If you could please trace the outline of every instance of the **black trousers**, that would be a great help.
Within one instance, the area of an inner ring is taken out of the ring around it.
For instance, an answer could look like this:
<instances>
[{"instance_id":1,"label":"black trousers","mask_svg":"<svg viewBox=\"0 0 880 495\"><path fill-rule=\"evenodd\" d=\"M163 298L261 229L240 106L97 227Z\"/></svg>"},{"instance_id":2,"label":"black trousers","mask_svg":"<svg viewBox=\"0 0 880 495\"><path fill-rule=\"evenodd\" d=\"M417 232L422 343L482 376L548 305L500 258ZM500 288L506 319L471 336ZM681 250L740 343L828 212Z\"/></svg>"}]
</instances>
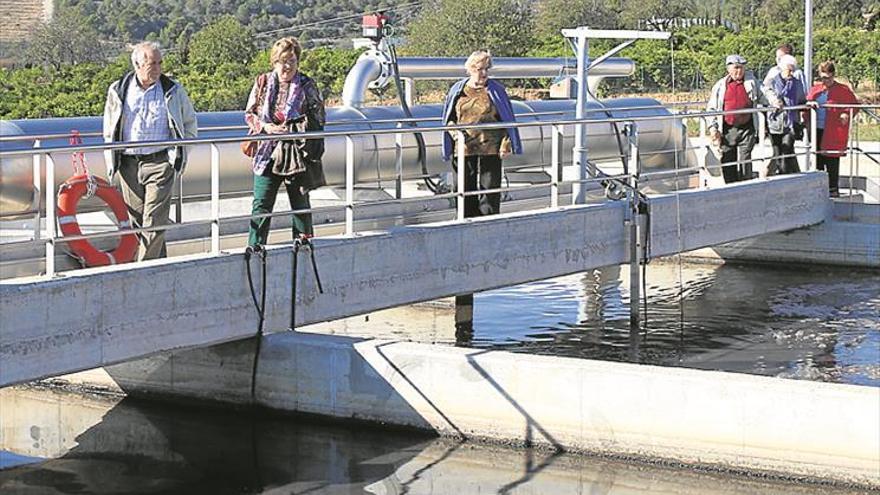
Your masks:
<instances>
[{"instance_id":1,"label":"black trousers","mask_svg":"<svg viewBox=\"0 0 880 495\"><path fill-rule=\"evenodd\" d=\"M817 152L816 163L817 169L821 171L826 171L828 175L829 185L829 192L831 196L835 197L839 196L839 188L838 184L839 180L839 157L830 157ZM824 129L817 129L817 150L821 147L823 133Z\"/></svg>"},{"instance_id":2,"label":"black trousers","mask_svg":"<svg viewBox=\"0 0 880 495\"><path fill-rule=\"evenodd\" d=\"M773 157L767 175L778 175L796 173L800 172L799 166L795 156L791 156L781 157L784 155L793 155L794 152L795 138L793 130L782 134L770 134L773 151Z\"/></svg>"},{"instance_id":3,"label":"black trousers","mask_svg":"<svg viewBox=\"0 0 880 495\"><path fill-rule=\"evenodd\" d=\"M722 164L740 161L745 163L722 166L722 172L726 183L752 179L751 154L757 139L756 131L752 120L745 126L739 127L723 124L721 140L721 149L722 153L721 160Z\"/></svg>"},{"instance_id":4,"label":"black trousers","mask_svg":"<svg viewBox=\"0 0 880 495\"><path fill-rule=\"evenodd\" d=\"M468 192L501 188L502 166L502 161L499 155L478 155L465 157L465 191ZM500 211L501 193L489 193L487 194L470 195L465 197L465 217L467 218L498 214ZM453 169L457 171L457 162L453 156Z\"/></svg>"}]
</instances>

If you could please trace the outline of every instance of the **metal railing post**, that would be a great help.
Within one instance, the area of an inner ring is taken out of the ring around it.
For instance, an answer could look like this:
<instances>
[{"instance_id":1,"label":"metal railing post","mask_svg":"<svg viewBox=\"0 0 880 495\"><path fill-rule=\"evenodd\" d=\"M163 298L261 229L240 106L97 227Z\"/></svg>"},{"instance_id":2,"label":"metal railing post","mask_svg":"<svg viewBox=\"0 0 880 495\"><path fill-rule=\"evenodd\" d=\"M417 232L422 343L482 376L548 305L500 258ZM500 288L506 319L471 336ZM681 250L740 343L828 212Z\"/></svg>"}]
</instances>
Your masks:
<instances>
[{"instance_id":1,"label":"metal railing post","mask_svg":"<svg viewBox=\"0 0 880 495\"><path fill-rule=\"evenodd\" d=\"M395 199L402 199L402 186L403 164L403 137L402 133L395 133ZM397 123L398 128L402 127L402 123Z\"/></svg>"},{"instance_id":2,"label":"metal railing post","mask_svg":"<svg viewBox=\"0 0 880 495\"><path fill-rule=\"evenodd\" d=\"M854 110L851 106L849 109L849 121L848 119L849 126L848 141L847 146L849 153L849 177L848 184L849 194L852 195L853 185L853 173L855 158L855 153L852 148L854 143L853 131L855 130L854 114Z\"/></svg>"},{"instance_id":3,"label":"metal railing post","mask_svg":"<svg viewBox=\"0 0 880 495\"><path fill-rule=\"evenodd\" d=\"M220 254L220 216L219 193L220 189L219 178L220 169L219 164L220 157L219 152L219 148L215 143L211 143L211 239L211 254L216 256Z\"/></svg>"},{"instance_id":4,"label":"metal railing post","mask_svg":"<svg viewBox=\"0 0 880 495\"><path fill-rule=\"evenodd\" d=\"M554 124L551 127L551 183L551 208L558 208L559 204L559 180L561 172L562 143L563 131L562 126Z\"/></svg>"},{"instance_id":5,"label":"metal railing post","mask_svg":"<svg viewBox=\"0 0 880 495\"><path fill-rule=\"evenodd\" d=\"M183 221L182 215L183 205L183 172L176 174L177 184L177 196L175 205L176 209L176 223L182 223Z\"/></svg>"},{"instance_id":6,"label":"metal railing post","mask_svg":"<svg viewBox=\"0 0 880 495\"><path fill-rule=\"evenodd\" d=\"M639 266L644 255L643 251L640 209L640 199L638 194L640 170L638 139L638 126L634 123L627 123L624 127L629 143L628 153L626 157L629 172L627 194L629 209L628 221L630 274L630 328L636 328L640 326L639 300L641 299L641 280Z\"/></svg>"},{"instance_id":7,"label":"metal railing post","mask_svg":"<svg viewBox=\"0 0 880 495\"><path fill-rule=\"evenodd\" d=\"M42 166L41 168L42 155L38 153L34 153L32 157L33 167L33 171L32 182L34 190L33 194L32 205L34 209L34 214L33 218L34 224L33 229L34 241L38 241L42 238L41 217L42 191L43 191L42 182ZM41 148L41 140L37 139L34 143L34 148Z\"/></svg>"},{"instance_id":8,"label":"metal railing post","mask_svg":"<svg viewBox=\"0 0 880 495\"><path fill-rule=\"evenodd\" d=\"M465 165L465 135L463 131L456 131L456 145L457 177L456 183L457 195L457 220L462 221L465 217Z\"/></svg>"},{"instance_id":9,"label":"metal railing post","mask_svg":"<svg viewBox=\"0 0 880 495\"><path fill-rule=\"evenodd\" d=\"M813 163L818 160L817 153L818 149L817 136L817 110L815 107L811 107L810 112L810 123L809 146L809 151L806 156L805 171L817 170Z\"/></svg>"},{"instance_id":10,"label":"metal railing post","mask_svg":"<svg viewBox=\"0 0 880 495\"><path fill-rule=\"evenodd\" d=\"M46 204L46 228L47 234L45 250L46 257L45 266L47 277L54 277L56 273L55 258L55 243L57 235L55 185L55 164L51 154L45 153L46 167L46 180L45 184Z\"/></svg>"},{"instance_id":11,"label":"metal railing post","mask_svg":"<svg viewBox=\"0 0 880 495\"><path fill-rule=\"evenodd\" d=\"M355 174L354 159L354 141L350 135L345 136L346 143L345 154L346 152L345 179L345 235L354 235L354 198L354 178Z\"/></svg>"}]
</instances>

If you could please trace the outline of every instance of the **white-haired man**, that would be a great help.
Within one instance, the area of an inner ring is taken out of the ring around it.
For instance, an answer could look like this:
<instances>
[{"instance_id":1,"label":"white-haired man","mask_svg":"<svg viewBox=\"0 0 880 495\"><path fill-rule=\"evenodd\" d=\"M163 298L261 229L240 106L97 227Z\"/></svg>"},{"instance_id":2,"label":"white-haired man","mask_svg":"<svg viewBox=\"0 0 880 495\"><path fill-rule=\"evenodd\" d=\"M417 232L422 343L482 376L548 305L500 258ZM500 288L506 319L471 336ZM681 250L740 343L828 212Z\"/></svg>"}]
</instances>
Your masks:
<instances>
[{"instance_id":1,"label":"white-haired man","mask_svg":"<svg viewBox=\"0 0 880 495\"><path fill-rule=\"evenodd\" d=\"M721 151L722 172L726 183L752 179L751 152L757 140L758 113L742 113L727 113L709 119L709 130L712 141ZM767 102L759 84L751 71L746 71L746 59L738 54L728 55L725 60L727 75L716 82L711 91L707 111L735 111L753 108Z\"/></svg>"},{"instance_id":2,"label":"white-haired man","mask_svg":"<svg viewBox=\"0 0 880 495\"><path fill-rule=\"evenodd\" d=\"M110 85L105 105L103 125L103 134L106 142L128 142L157 141L181 138L193 138L197 136L197 122L193 106L183 86L162 74L162 55L156 43L144 42L135 46L131 56L133 70ZM133 146L129 148L104 152L109 179L118 171L123 196L135 226L146 228L168 224L175 174L182 173L186 165L186 151L184 147ZM154 259L166 256L164 231L152 231L141 234L138 260Z\"/></svg>"}]
</instances>

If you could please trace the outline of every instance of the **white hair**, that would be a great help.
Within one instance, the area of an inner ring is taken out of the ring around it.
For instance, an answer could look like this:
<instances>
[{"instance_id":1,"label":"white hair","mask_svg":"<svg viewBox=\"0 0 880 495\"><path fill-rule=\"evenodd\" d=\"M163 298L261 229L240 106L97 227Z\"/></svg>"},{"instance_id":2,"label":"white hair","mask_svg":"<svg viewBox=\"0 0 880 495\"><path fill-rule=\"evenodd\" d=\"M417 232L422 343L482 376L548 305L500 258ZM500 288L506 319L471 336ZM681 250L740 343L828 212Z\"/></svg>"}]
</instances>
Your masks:
<instances>
[{"instance_id":1,"label":"white hair","mask_svg":"<svg viewBox=\"0 0 880 495\"><path fill-rule=\"evenodd\" d=\"M467 70L481 63L486 62L487 64L486 68L492 68L492 58L491 53L487 50L477 50L472 53L467 59L464 65Z\"/></svg>"},{"instance_id":2,"label":"white hair","mask_svg":"<svg viewBox=\"0 0 880 495\"><path fill-rule=\"evenodd\" d=\"M145 52L148 50L160 53L160 46L158 43L151 41L145 41L134 45L131 55L131 62L133 67L137 68L139 64L143 61Z\"/></svg>"},{"instance_id":3,"label":"white hair","mask_svg":"<svg viewBox=\"0 0 880 495\"><path fill-rule=\"evenodd\" d=\"M798 65L797 61L795 57L789 54L785 54L779 58L778 64L777 64L780 69L785 69L783 68L789 67L793 70L797 69Z\"/></svg>"}]
</instances>

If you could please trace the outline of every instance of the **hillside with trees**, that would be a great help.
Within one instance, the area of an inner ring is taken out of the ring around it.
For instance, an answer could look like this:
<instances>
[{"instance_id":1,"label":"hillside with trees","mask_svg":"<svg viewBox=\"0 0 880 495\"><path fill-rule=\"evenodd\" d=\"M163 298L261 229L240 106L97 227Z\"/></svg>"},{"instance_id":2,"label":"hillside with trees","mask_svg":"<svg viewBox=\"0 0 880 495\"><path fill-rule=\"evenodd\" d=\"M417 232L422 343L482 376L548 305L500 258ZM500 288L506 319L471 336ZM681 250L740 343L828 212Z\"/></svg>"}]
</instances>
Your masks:
<instances>
[{"instance_id":1,"label":"hillside with trees","mask_svg":"<svg viewBox=\"0 0 880 495\"><path fill-rule=\"evenodd\" d=\"M309 41L300 68L316 79L328 99L340 94L345 74L360 53L341 42L360 35L360 14L375 7L392 9L396 32L402 35L401 55L465 56L476 48L489 48L498 56L571 56L571 50L559 33L560 28L586 24L598 28L643 28L662 25L673 32L672 43L641 41L620 54L636 60L637 76L628 80L610 80L601 91L606 95L621 92L700 90L724 73L723 58L728 53L742 53L759 72L774 64L774 47L783 40L795 44L797 57L802 58L803 30L800 0L726 0L716 5L685 0L464 0L381 1L360 0L319 2L308 0L295 3L215 0L132 2L128 0L88 1L62 0L54 20L35 32L29 46L19 51L19 66L0 69L0 119L100 115L107 86L131 68L123 41L159 40L165 54L164 70L186 85L199 111L241 109L255 75L270 68L266 48L277 37L294 34ZM815 61L837 60L840 74L858 90L876 90L880 83L880 34L871 24L872 12L880 13L880 0L828 0L817 5L813 40ZM598 40L590 46L597 53L612 45ZM318 38L336 40L328 45L315 46ZM532 81L530 85L546 85L547 81Z\"/></svg>"}]
</instances>

